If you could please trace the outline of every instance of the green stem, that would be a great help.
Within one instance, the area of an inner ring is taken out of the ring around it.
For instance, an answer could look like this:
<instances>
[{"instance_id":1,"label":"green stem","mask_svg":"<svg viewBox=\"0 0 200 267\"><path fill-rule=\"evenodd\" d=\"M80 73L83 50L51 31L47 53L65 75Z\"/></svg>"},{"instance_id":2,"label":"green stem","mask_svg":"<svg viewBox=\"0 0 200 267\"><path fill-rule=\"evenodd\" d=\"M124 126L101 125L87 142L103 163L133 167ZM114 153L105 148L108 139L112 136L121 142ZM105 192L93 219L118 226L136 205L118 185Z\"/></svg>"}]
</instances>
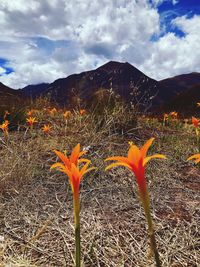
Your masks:
<instances>
[{"instance_id":1,"label":"green stem","mask_svg":"<svg viewBox=\"0 0 200 267\"><path fill-rule=\"evenodd\" d=\"M74 210L75 228L75 243L76 247L75 252L75 257L76 267L81 267L81 247L80 230L80 207L79 194L75 195L74 196L74 200L73 198L74 206Z\"/></svg>"},{"instance_id":2,"label":"green stem","mask_svg":"<svg viewBox=\"0 0 200 267\"><path fill-rule=\"evenodd\" d=\"M159 254L157 249L155 236L154 232L153 223L150 212L150 200L148 190L146 190L145 194L141 195L140 195L143 207L145 212L145 216L147 221L148 226L148 230L150 239L150 245L152 252L153 252L156 264L156 267L161 267L161 262L159 258Z\"/></svg>"},{"instance_id":3,"label":"green stem","mask_svg":"<svg viewBox=\"0 0 200 267\"><path fill-rule=\"evenodd\" d=\"M200 151L199 136L199 131L197 127L196 129L196 137L197 143L198 151Z\"/></svg>"}]
</instances>

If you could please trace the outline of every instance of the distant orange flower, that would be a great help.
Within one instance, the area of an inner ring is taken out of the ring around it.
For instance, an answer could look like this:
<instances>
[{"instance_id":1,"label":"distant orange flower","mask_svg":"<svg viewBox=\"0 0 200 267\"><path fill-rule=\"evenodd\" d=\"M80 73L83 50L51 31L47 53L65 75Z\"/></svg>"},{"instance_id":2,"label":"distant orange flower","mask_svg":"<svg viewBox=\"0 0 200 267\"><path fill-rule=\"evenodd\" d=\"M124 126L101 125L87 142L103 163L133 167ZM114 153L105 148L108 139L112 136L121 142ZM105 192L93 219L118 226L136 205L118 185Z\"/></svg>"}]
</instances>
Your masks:
<instances>
[{"instance_id":1,"label":"distant orange flower","mask_svg":"<svg viewBox=\"0 0 200 267\"><path fill-rule=\"evenodd\" d=\"M69 116L70 118L71 113L72 112L68 110L64 112L63 115L66 120Z\"/></svg>"},{"instance_id":2,"label":"distant orange flower","mask_svg":"<svg viewBox=\"0 0 200 267\"><path fill-rule=\"evenodd\" d=\"M135 174L136 180L138 187L139 194L142 205L144 209L146 218L148 225L149 235L150 233L151 248L154 253L155 258L157 266L160 266L159 254L158 253L156 246L154 233L153 224L151 217L150 210L150 202L147 184L145 176L145 169L146 165L150 159L157 158L162 158L162 159L166 158L165 156L160 154L156 154L151 156L146 156L149 148L154 140L154 138L150 138L140 149L138 147L131 142L130 143L130 149L129 149L127 157L117 156L107 158L106 161L118 161L114 163L113 163L106 167L106 170L118 166L122 166L126 167L130 170Z\"/></svg>"},{"instance_id":3,"label":"distant orange flower","mask_svg":"<svg viewBox=\"0 0 200 267\"><path fill-rule=\"evenodd\" d=\"M0 125L0 130L1 128L4 134L6 138L7 136L8 138L8 128L9 122L10 121L6 120Z\"/></svg>"},{"instance_id":4,"label":"distant orange flower","mask_svg":"<svg viewBox=\"0 0 200 267\"><path fill-rule=\"evenodd\" d=\"M82 116L86 114L86 110L85 109L81 109L80 111L80 115L82 115Z\"/></svg>"},{"instance_id":5,"label":"distant orange flower","mask_svg":"<svg viewBox=\"0 0 200 267\"><path fill-rule=\"evenodd\" d=\"M197 102L197 107L200 107L200 102Z\"/></svg>"},{"instance_id":6,"label":"distant orange flower","mask_svg":"<svg viewBox=\"0 0 200 267\"><path fill-rule=\"evenodd\" d=\"M199 119L198 119L194 117L192 117L192 122L195 128L198 128L199 124Z\"/></svg>"},{"instance_id":7,"label":"distant orange flower","mask_svg":"<svg viewBox=\"0 0 200 267\"><path fill-rule=\"evenodd\" d=\"M187 159L187 161L190 160L194 160L194 161L196 164L200 162L200 154L195 154L191 156Z\"/></svg>"},{"instance_id":8,"label":"distant orange flower","mask_svg":"<svg viewBox=\"0 0 200 267\"><path fill-rule=\"evenodd\" d=\"M164 119L165 121L168 120L169 115L166 113L164 115Z\"/></svg>"},{"instance_id":9,"label":"distant orange flower","mask_svg":"<svg viewBox=\"0 0 200 267\"><path fill-rule=\"evenodd\" d=\"M34 110L29 110L27 113L28 116L31 117L33 116L34 112Z\"/></svg>"},{"instance_id":10,"label":"distant orange flower","mask_svg":"<svg viewBox=\"0 0 200 267\"><path fill-rule=\"evenodd\" d=\"M57 113L57 109L55 108L53 108L49 110L49 114L53 116L54 115Z\"/></svg>"},{"instance_id":11,"label":"distant orange flower","mask_svg":"<svg viewBox=\"0 0 200 267\"><path fill-rule=\"evenodd\" d=\"M173 119L177 119L178 113L175 111L171 112L169 114L172 118Z\"/></svg>"},{"instance_id":12,"label":"distant orange flower","mask_svg":"<svg viewBox=\"0 0 200 267\"><path fill-rule=\"evenodd\" d=\"M32 129L33 125L33 124L37 122L36 118L34 117L30 117L26 119L27 122Z\"/></svg>"},{"instance_id":13,"label":"distant orange flower","mask_svg":"<svg viewBox=\"0 0 200 267\"><path fill-rule=\"evenodd\" d=\"M167 122L169 118L169 116L166 112L163 116L163 124L165 125Z\"/></svg>"},{"instance_id":14,"label":"distant orange flower","mask_svg":"<svg viewBox=\"0 0 200 267\"><path fill-rule=\"evenodd\" d=\"M51 126L49 125L45 125L42 127L42 131L46 134L50 134L49 133L51 129Z\"/></svg>"},{"instance_id":15,"label":"distant orange flower","mask_svg":"<svg viewBox=\"0 0 200 267\"><path fill-rule=\"evenodd\" d=\"M4 114L4 118L3 116L4 120L5 120L8 114L9 116L10 114L10 112L6 110Z\"/></svg>"}]
</instances>

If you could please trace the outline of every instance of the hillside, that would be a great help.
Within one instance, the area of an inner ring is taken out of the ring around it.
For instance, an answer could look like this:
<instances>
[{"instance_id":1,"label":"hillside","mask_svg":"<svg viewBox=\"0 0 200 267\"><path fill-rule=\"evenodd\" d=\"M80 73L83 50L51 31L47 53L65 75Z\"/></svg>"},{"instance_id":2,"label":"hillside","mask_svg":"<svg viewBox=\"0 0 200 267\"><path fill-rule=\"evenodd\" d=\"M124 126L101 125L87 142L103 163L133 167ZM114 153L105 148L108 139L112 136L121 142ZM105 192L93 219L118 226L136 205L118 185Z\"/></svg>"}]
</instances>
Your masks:
<instances>
[{"instance_id":1,"label":"hillside","mask_svg":"<svg viewBox=\"0 0 200 267\"><path fill-rule=\"evenodd\" d=\"M197 113L198 112L199 114L199 107L197 106L197 102L200 102L200 83L190 87L190 88L180 93L175 97L174 96L173 100L168 103L165 104L165 109L168 110L175 110L179 112L180 113L188 115L193 115Z\"/></svg>"},{"instance_id":2,"label":"hillside","mask_svg":"<svg viewBox=\"0 0 200 267\"><path fill-rule=\"evenodd\" d=\"M18 90L11 89L10 87L6 86L2 83L0 81L0 106L1 108L5 107L5 108L9 106L14 106L20 102L20 101L24 99L24 95Z\"/></svg>"}]
</instances>

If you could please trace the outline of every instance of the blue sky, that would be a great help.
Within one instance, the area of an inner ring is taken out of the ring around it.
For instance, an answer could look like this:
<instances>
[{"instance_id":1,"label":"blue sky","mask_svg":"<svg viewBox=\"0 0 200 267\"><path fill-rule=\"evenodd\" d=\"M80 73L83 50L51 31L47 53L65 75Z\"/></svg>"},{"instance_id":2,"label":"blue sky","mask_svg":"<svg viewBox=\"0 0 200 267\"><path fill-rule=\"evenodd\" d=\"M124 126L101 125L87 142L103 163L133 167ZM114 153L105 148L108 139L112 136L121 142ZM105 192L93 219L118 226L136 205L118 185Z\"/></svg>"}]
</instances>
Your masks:
<instances>
[{"instance_id":1,"label":"blue sky","mask_svg":"<svg viewBox=\"0 0 200 267\"><path fill-rule=\"evenodd\" d=\"M124 62L128 61L147 75L158 80L184 73L189 73L195 71L200 72L200 53L199 49L200 37L200 5L198 0L98 0L94 1L86 0L28 0L0 0L0 29L1 33L0 46L0 81L13 88L21 88L29 84L36 84L42 82L51 82L58 78L65 77L71 74L95 68L111 60Z\"/></svg>"}]
</instances>

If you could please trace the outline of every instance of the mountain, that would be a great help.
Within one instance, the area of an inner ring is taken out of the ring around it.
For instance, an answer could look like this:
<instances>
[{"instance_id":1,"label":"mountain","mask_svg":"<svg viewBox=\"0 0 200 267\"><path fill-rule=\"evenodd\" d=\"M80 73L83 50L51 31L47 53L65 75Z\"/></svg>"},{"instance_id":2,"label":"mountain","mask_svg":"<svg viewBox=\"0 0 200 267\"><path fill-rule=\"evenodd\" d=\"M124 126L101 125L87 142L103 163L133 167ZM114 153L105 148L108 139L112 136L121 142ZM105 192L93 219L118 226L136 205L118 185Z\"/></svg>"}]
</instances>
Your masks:
<instances>
[{"instance_id":1,"label":"mountain","mask_svg":"<svg viewBox=\"0 0 200 267\"><path fill-rule=\"evenodd\" d=\"M40 83L42 84L30 85L29 85L25 87L20 90L22 93L23 94L27 97L34 99L42 95L48 87L49 85L49 83Z\"/></svg>"},{"instance_id":2,"label":"mountain","mask_svg":"<svg viewBox=\"0 0 200 267\"><path fill-rule=\"evenodd\" d=\"M197 106L197 102L200 102L200 83L190 87L190 88L184 91L173 98L170 102L166 103L165 104L165 110L172 111L170 110L175 110L179 112L180 114L185 115L195 115L200 113L200 107Z\"/></svg>"},{"instance_id":3,"label":"mountain","mask_svg":"<svg viewBox=\"0 0 200 267\"><path fill-rule=\"evenodd\" d=\"M166 95L168 96L164 96L165 101L164 102L163 108L166 112L167 111L175 110L184 115L194 114L195 113L199 110L196 103L200 101L200 73L195 72L191 72L193 73L179 75L177 76L159 81L160 87L165 87L167 92Z\"/></svg>"},{"instance_id":4,"label":"mountain","mask_svg":"<svg viewBox=\"0 0 200 267\"><path fill-rule=\"evenodd\" d=\"M171 98L175 97L181 93L188 90L191 87L195 85L200 84L200 73L194 72L193 73L185 74L180 75L169 78L159 81L160 88L161 87L165 87L168 95Z\"/></svg>"},{"instance_id":5,"label":"mountain","mask_svg":"<svg viewBox=\"0 0 200 267\"><path fill-rule=\"evenodd\" d=\"M34 96L43 95L50 97L50 99L62 105L71 105L74 103L75 99L87 106L98 92L98 90L106 90L120 96L125 100L141 106L151 105L152 100L155 105L163 101L158 97L159 85L157 81L147 76L129 63L123 63L111 61L96 69L76 74L71 75L65 78L59 79L48 85L44 83L43 88L40 84L34 87L29 86L21 90L26 93L32 91Z\"/></svg>"},{"instance_id":6,"label":"mountain","mask_svg":"<svg viewBox=\"0 0 200 267\"><path fill-rule=\"evenodd\" d=\"M15 90L9 87L4 85L4 84L0 82L0 106L1 108L11 106L13 106L20 102L23 98L24 96L19 90Z\"/></svg>"},{"instance_id":7,"label":"mountain","mask_svg":"<svg viewBox=\"0 0 200 267\"><path fill-rule=\"evenodd\" d=\"M183 105L183 102L188 103L187 105L188 109L194 107L197 98L200 81L200 73L192 72L194 73L180 75L159 81L152 79L127 62L123 63L111 61L93 70L83 72L79 74L74 74L64 78L58 79L51 83L43 83L35 85L29 85L20 90L14 90L0 83L0 106L8 102L15 102L21 99L25 99L28 97L33 99L42 96L48 97L53 102L63 106L68 106L73 108L76 104L82 107L89 107L97 102L101 105L107 103L111 96L120 97L126 101L135 105L142 110L155 110L155 112L162 112L170 110L180 110ZM191 106L188 99L191 99L192 103L192 107Z\"/></svg>"}]
</instances>

